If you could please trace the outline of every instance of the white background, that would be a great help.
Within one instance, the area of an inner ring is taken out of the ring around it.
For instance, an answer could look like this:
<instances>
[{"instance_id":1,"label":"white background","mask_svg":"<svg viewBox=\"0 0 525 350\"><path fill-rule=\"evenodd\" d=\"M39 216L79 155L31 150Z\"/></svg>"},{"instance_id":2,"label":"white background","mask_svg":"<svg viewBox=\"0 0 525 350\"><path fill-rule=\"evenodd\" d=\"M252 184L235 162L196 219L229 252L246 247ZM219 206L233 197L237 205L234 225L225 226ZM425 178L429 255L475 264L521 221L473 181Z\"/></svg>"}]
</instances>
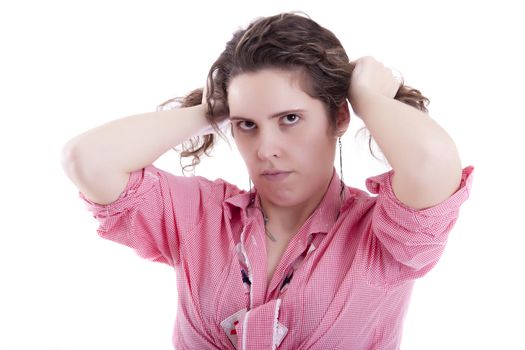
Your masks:
<instances>
[{"instance_id":1,"label":"white background","mask_svg":"<svg viewBox=\"0 0 525 350\"><path fill-rule=\"evenodd\" d=\"M404 329L402 349L524 349L524 252L522 154L525 145L523 139L523 27L519 27L523 12L506 1L490 2L357 1L260 1L221 1L206 3L195 1L34 1L1 2L0 9L0 140L1 144L0 313L0 350L171 349L172 329L176 313L175 273L168 266L140 259L132 250L96 236L97 223L78 197L78 192L60 167L60 149L69 139L89 129L120 117L152 111L160 102L203 85L206 74L233 31L248 24L253 18L291 10L302 10L339 37L352 60L367 54L402 72L408 85L418 88L431 99L430 115L451 134L457 145L464 165L476 166L471 197L464 205L440 263L425 277L416 283ZM346 184L364 189L365 178L388 170L369 155L365 137L353 136L363 124L356 117L344 138L344 177ZM247 189L248 175L235 151L223 145L197 169L196 174L214 178L221 177ZM153 164L163 169L180 175L178 155L171 150Z\"/></svg>"}]
</instances>

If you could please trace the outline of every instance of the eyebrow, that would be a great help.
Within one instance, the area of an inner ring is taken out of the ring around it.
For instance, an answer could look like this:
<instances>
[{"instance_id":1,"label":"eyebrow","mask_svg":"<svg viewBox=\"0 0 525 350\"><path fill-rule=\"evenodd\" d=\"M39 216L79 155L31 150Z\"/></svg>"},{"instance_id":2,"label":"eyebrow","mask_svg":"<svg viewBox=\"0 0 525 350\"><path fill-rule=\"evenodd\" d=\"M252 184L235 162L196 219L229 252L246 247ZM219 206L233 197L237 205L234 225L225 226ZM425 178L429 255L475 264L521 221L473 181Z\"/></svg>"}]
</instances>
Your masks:
<instances>
[{"instance_id":1,"label":"eyebrow","mask_svg":"<svg viewBox=\"0 0 525 350\"><path fill-rule=\"evenodd\" d=\"M306 111L303 109L290 109L292 110L287 110L272 114L268 119L271 119L279 117L285 115L293 113L303 113ZM230 116L230 120L243 120L254 121L251 119L238 116Z\"/></svg>"}]
</instances>

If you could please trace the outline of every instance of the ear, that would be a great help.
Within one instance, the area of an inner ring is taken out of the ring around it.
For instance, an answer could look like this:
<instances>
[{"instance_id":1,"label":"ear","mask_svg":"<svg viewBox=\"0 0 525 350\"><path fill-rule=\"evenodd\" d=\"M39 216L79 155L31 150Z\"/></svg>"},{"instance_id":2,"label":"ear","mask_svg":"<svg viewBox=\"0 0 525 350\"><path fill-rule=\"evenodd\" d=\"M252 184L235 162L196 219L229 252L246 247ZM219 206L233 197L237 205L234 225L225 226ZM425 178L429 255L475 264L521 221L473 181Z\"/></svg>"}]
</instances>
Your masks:
<instances>
[{"instance_id":1,"label":"ear","mask_svg":"<svg viewBox=\"0 0 525 350\"><path fill-rule=\"evenodd\" d=\"M336 117L336 136L338 137L342 136L345 133L348 128L350 121L350 114L349 109L348 102L345 100L341 105L338 110Z\"/></svg>"}]
</instances>

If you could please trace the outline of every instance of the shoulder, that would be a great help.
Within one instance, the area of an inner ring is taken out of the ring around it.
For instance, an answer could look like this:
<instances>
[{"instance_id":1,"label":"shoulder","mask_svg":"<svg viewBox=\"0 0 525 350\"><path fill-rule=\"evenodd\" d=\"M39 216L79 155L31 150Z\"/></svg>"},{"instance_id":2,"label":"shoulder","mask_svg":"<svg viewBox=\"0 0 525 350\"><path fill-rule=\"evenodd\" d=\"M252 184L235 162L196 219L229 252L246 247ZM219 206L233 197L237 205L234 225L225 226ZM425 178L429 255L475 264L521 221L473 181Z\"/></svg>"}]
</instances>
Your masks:
<instances>
[{"instance_id":1,"label":"shoulder","mask_svg":"<svg viewBox=\"0 0 525 350\"><path fill-rule=\"evenodd\" d=\"M241 192L241 190L235 185L221 178L214 179L210 179L206 177L197 175L189 176L176 175L157 166L151 164L142 169L138 170L132 174L133 177L146 179L151 178L167 185L179 195L190 196L200 193L206 193L208 196L213 195L217 195L224 198Z\"/></svg>"}]
</instances>

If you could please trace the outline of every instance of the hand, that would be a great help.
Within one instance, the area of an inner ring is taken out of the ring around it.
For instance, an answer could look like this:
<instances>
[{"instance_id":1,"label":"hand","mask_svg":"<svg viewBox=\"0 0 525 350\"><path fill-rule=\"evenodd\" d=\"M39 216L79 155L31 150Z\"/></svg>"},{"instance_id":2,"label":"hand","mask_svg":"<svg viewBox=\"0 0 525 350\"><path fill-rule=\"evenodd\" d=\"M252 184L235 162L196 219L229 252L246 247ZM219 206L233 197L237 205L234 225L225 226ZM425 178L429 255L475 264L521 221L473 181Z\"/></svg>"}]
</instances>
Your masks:
<instances>
[{"instance_id":1,"label":"hand","mask_svg":"<svg viewBox=\"0 0 525 350\"><path fill-rule=\"evenodd\" d=\"M229 125L230 121L229 116L225 110L222 103L219 103L218 100L210 99L213 107L213 116L210 116L209 112L206 98L208 89L209 79L204 86L202 95L201 104L205 106L207 112L206 113L208 120L212 119L216 122L219 129L223 130ZM195 135L193 136L201 136L211 134L217 134L216 130L209 124Z\"/></svg>"},{"instance_id":2,"label":"hand","mask_svg":"<svg viewBox=\"0 0 525 350\"><path fill-rule=\"evenodd\" d=\"M219 100L212 97L210 101L213 107L213 115L215 116L212 118L218 121L223 121L228 118L229 118L229 116L225 108L223 103ZM207 114L209 113L206 97L207 96L208 86L211 82L208 78L203 88L203 92L202 96L201 103L202 104L206 106Z\"/></svg>"},{"instance_id":3,"label":"hand","mask_svg":"<svg viewBox=\"0 0 525 350\"><path fill-rule=\"evenodd\" d=\"M359 115L359 110L362 110L364 102L371 96L378 95L393 99L399 89L402 85L402 79L398 76L393 74L392 70L386 67L380 62L370 56L364 56L354 61L350 62L352 69L348 94L348 98L355 112Z\"/></svg>"}]
</instances>

